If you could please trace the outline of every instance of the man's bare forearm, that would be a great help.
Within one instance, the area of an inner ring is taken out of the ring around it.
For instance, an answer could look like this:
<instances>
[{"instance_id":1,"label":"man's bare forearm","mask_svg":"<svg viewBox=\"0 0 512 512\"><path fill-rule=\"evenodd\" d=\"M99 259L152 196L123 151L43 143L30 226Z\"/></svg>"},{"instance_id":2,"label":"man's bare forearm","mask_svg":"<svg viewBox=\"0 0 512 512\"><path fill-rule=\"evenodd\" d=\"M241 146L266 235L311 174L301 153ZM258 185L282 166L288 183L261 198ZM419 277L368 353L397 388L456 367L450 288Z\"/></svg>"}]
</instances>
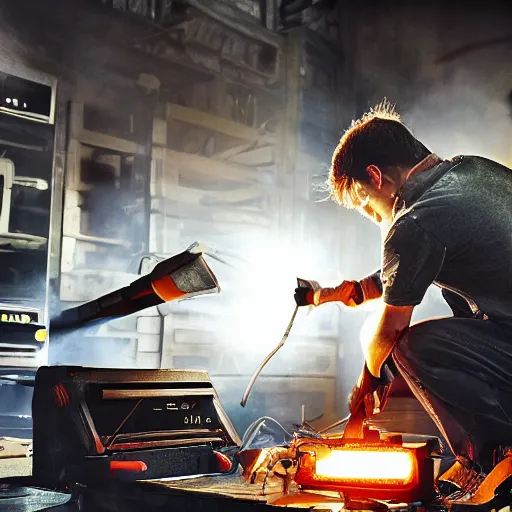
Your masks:
<instances>
[{"instance_id":1,"label":"man's bare forearm","mask_svg":"<svg viewBox=\"0 0 512 512\"><path fill-rule=\"evenodd\" d=\"M390 355L398 340L404 332L409 326L414 306L392 306L385 304L378 326L372 338L362 346L367 366L371 374L375 377L379 377L382 366Z\"/></svg>"}]
</instances>

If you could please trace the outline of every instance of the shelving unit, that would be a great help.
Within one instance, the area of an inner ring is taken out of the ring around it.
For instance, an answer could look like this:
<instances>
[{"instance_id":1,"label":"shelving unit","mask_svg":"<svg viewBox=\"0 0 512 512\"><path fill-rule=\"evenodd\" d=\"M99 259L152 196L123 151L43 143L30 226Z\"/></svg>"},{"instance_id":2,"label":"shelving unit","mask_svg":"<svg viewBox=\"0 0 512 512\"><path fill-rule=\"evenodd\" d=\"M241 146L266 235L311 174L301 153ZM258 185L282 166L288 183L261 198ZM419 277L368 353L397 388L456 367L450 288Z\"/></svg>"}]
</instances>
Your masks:
<instances>
[{"instance_id":1,"label":"shelving unit","mask_svg":"<svg viewBox=\"0 0 512 512\"><path fill-rule=\"evenodd\" d=\"M107 217L110 213L109 198L114 199L115 194L122 194L122 178L123 168L127 160L133 162L135 157L144 158L147 152L145 145L136 141L94 131L84 126L84 104L75 102L70 105L68 151L64 208L61 272L60 301L73 302L89 300L98 294L108 292L108 286L117 287L120 281L129 281L133 276L123 276L130 269L126 268L124 273L89 263L90 255L101 254L105 259L128 260L138 240L125 237L115 238L107 236L99 236L94 233L101 229L102 219L93 226L87 206L87 197L99 190L105 193L106 205L94 203L101 208ZM96 182L87 179L86 165L98 166L96 172L103 170L109 173L104 182L95 176ZM144 197L140 196L140 202L144 201ZM127 253L128 257L124 256L123 252Z\"/></svg>"},{"instance_id":2,"label":"shelving unit","mask_svg":"<svg viewBox=\"0 0 512 512\"><path fill-rule=\"evenodd\" d=\"M325 118L326 112L311 112L306 100L309 75L304 77L307 41L303 36L285 38L241 19L229 19L232 6L212 4L213 14L192 7L188 21L165 30L166 38L183 41L182 54L178 55L152 26L143 25L147 38L136 47L139 69L144 53L152 63L162 62L162 73L155 67L136 78L94 76L94 88L83 85L70 110L61 271L60 298L63 303L87 300L135 280L141 256L147 253L169 258L196 240L230 255L243 256L249 245L273 247L274 241L304 244L315 225L308 217L317 208L308 192L314 174L324 162L327 150L320 157L304 148L301 139L305 117L310 117L324 134L317 118ZM243 341L248 327L237 326L233 297L242 297L244 284L221 265L214 268L225 291L220 296L178 303L167 308L152 308L116 327L103 327L98 336L126 343L131 359L116 362L141 368L195 367L208 370L220 384L244 386L276 336L275 332L259 340ZM264 393L265 408L280 407L278 397L281 387L293 388L295 415L300 414L301 395L308 411L321 404L335 415L336 365L342 355L338 345L337 312L333 313L328 330L317 327L292 338L290 345L261 376L258 393ZM119 207L138 218L132 223L111 219L120 228L107 230L111 208ZM121 104L102 82L122 84L123 100ZM164 62L183 70L170 81ZM108 206L100 216L93 214L103 196ZM107 178L110 195L102 192L102 172ZM124 199L134 182L138 196ZM96 183L88 174L91 163L95 166ZM226 8L225 17L216 17L217 10ZM118 68L126 75L128 67L126 63ZM330 251L335 241L325 248Z\"/></svg>"},{"instance_id":3,"label":"shelving unit","mask_svg":"<svg viewBox=\"0 0 512 512\"><path fill-rule=\"evenodd\" d=\"M296 154L299 116L290 111L301 106L301 91L297 89L295 103L287 97L293 93L300 70L293 68L286 79L283 71L274 92L275 107L272 122L261 119L248 125L230 118L227 91L231 87L218 77L207 90L202 86L181 99L187 106L169 102L160 110L166 115L154 118L151 183L150 252L170 255L178 252L196 240L218 249L236 253L250 240L267 240L291 236L294 225L296 166L304 173L308 162L320 165L315 155L308 155L302 165L296 162L307 155ZM262 340L261 348L251 345L249 358L242 333L238 345L233 345L234 314L230 309L230 296L238 284L222 279L221 286L227 285L225 293L216 298L181 303L170 308L163 321L163 337L155 322L151 331L143 330L148 342L142 345L139 337L139 361L158 367L188 367L208 369L217 386L227 385L224 395L228 401L233 398L227 390L247 383L257 364L268 352L268 340ZM335 419L336 365L342 354L338 346L337 327L331 332L294 339L260 378L262 387L268 395L268 411L272 412L272 395L278 392L273 386L292 386L298 397L303 393L306 409L313 408L310 390L314 388L316 402L323 403L329 412L319 422L324 423ZM299 196L300 207L309 197ZM311 342L315 342L315 356L311 354ZM294 413L300 415L300 406Z\"/></svg>"}]
</instances>

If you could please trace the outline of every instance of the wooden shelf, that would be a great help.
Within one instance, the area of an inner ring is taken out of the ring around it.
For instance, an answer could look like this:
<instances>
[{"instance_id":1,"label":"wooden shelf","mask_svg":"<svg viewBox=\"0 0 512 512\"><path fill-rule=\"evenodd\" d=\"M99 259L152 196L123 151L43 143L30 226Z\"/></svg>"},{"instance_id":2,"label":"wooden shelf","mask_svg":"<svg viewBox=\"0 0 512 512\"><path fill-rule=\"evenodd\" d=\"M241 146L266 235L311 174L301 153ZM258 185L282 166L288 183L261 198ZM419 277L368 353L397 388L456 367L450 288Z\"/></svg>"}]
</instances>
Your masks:
<instances>
[{"instance_id":1,"label":"wooden shelf","mask_svg":"<svg viewBox=\"0 0 512 512\"><path fill-rule=\"evenodd\" d=\"M79 241L95 244L104 245L110 245L119 246L130 247L130 243L119 239L115 239L99 237L86 235L78 233L72 233L64 232L63 236L75 239Z\"/></svg>"},{"instance_id":2,"label":"wooden shelf","mask_svg":"<svg viewBox=\"0 0 512 512\"><path fill-rule=\"evenodd\" d=\"M277 144L277 136L270 134L262 134L255 128L191 108L169 103L167 106L167 119L169 122L174 120L190 124L239 139L269 143L272 144Z\"/></svg>"},{"instance_id":3,"label":"wooden shelf","mask_svg":"<svg viewBox=\"0 0 512 512\"><path fill-rule=\"evenodd\" d=\"M219 180L227 180L251 183L257 183L258 179L258 171L242 166L212 159L207 157L180 152L168 149L166 156L166 166L171 167Z\"/></svg>"},{"instance_id":4,"label":"wooden shelf","mask_svg":"<svg viewBox=\"0 0 512 512\"><path fill-rule=\"evenodd\" d=\"M256 186L230 191L217 191L203 190L180 186L178 185L169 189L169 193L166 193L166 197L174 201L192 205L209 207L209 205L204 203L210 201L215 208L215 203L224 203L225 207L241 202L256 199L264 195L265 191L262 187Z\"/></svg>"},{"instance_id":5,"label":"wooden shelf","mask_svg":"<svg viewBox=\"0 0 512 512\"><path fill-rule=\"evenodd\" d=\"M83 144L106 149L118 152L132 154L145 154L145 147L141 145L129 140L84 129L79 132L78 140Z\"/></svg>"}]
</instances>

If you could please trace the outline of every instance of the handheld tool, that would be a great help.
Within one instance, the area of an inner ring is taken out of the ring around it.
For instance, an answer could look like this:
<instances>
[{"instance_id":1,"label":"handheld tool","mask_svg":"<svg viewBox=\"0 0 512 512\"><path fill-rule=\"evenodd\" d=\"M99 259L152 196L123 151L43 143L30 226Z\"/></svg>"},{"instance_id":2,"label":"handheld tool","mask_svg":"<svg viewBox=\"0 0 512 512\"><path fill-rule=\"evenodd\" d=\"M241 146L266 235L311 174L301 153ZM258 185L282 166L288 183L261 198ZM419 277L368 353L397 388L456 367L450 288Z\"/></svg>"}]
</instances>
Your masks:
<instances>
[{"instance_id":1,"label":"handheld tool","mask_svg":"<svg viewBox=\"0 0 512 512\"><path fill-rule=\"evenodd\" d=\"M116 290L101 297L64 311L51 321L51 334L66 332L76 328L94 324L98 325L112 319L131 314L153 306L176 300L180 300L206 294L220 292L220 287L215 276L203 258L200 245L196 243L183 252L170 258L160 261L149 274L142 276L128 286Z\"/></svg>"}]
</instances>

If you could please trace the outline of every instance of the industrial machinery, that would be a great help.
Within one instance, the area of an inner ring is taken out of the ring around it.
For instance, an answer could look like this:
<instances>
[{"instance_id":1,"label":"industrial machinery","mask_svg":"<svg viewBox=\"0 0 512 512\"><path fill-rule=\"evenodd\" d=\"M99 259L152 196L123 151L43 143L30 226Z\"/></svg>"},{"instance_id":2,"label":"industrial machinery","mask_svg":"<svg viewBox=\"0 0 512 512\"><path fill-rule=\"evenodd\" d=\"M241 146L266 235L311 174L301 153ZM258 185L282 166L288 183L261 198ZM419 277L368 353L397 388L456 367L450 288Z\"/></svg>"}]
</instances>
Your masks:
<instances>
[{"instance_id":1,"label":"industrial machinery","mask_svg":"<svg viewBox=\"0 0 512 512\"><path fill-rule=\"evenodd\" d=\"M231 461L221 451L239 446L240 441L222 406L206 372L181 370L130 370L56 366L39 368L36 376L33 404L34 477L39 484L49 487L66 487L74 484L93 485L111 478L131 481L197 474L217 473L231 469ZM166 302L220 291L217 281L195 244L187 250L158 264L149 275L143 276L130 285L91 302L64 311L50 325L57 344L64 342L66 335L92 323L96 324Z\"/></svg>"},{"instance_id":2,"label":"industrial machinery","mask_svg":"<svg viewBox=\"0 0 512 512\"><path fill-rule=\"evenodd\" d=\"M293 503L299 504L322 505L329 509L329 504L337 503L345 509L368 510L384 510L393 509L411 510L420 503L425 506L432 504L438 497L434 483L439 452L439 443L438 439L415 436L404 439L401 435L381 432L364 426L359 438L353 432L363 426L361 418L353 417L348 426L337 432L317 431L309 425L305 425L284 437L281 431L276 437L284 439L281 445L268 445L269 431L279 432L279 426L272 425L272 421L264 420L254 427L250 437L246 437L240 453L240 460L244 468L244 476L248 481L264 487L281 481L282 494L274 498L273 505L289 506ZM267 440L264 445L258 445L266 435Z\"/></svg>"},{"instance_id":3,"label":"industrial machinery","mask_svg":"<svg viewBox=\"0 0 512 512\"><path fill-rule=\"evenodd\" d=\"M497 454L494 467L487 476L476 477L466 471L465 465L441 452L439 439L411 434L404 435L378 431L365 425L365 413L360 411L333 426L337 428L318 431L307 424L288 434L279 424L270 418L263 418L254 424L246 435L239 456L245 480L263 490L268 488L274 506L318 507L328 510L357 510L399 511L498 510L510 505L510 478L512 474L512 459L509 452ZM452 463L448 470L440 472L442 459Z\"/></svg>"},{"instance_id":4,"label":"industrial machinery","mask_svg":"<svg viewBox=\"0 0 512 512\"><path fill-rule=\"evenodd\" d=\"M0 70L0 259L2 271L0 275L0 367L21 370L36 367L45 362L46 334L43 327L47 324L46 310L49 225L52 196L52 169L54 134L53 129L53 116L54 94L51 87L33 80L26 76L22 77ZM7 411L0 407L0 417Z\"/></svg>"},{"instance_id":5,"label":"industrial machinery","mask_svg":"<svg viewBox=\"0 0 512 512\"><path fill-rule=\"evenodd\" d=\"M36 193L48 190L48 184L44 179L16 176L14 162L6 158L0 158L0 247L6 259L11 254L21 259L21 253L34 252L46 250L47 239L43 237L21 232L17 229L11 233L11 212L17 208L14 199L17 194L25 193L25 188ZM28 358L32 357L43 348L46 340L46 332L44 328L43 309L12 303L0 303L0 357L4 357L8 361L9 357ZM6 274L17 272L7 262Z\"/></svg>"},{"instance_id":6,"label":"industrial machinery","mask_svg":"<svg viewBox=\"0 0 512 512\"><path fill-rule=\"evenodd\" d=\"M33 476L39 484L52 488L70 486L74 484L97 485L111 479L130 481L222 472L231 469L231 462L221 451L238 446L240 441L223 408L206 372L179 370L114 370L57 366L40 368L37 374L33 404L34 440Z\"/></svg>"},{"instance_id":7,"label":"industrial machinery","mask_svg":"<svg viewBox=\"0 0 512 512\"><path fill-rule=\"evenodd\" d=\"M293 433L288 433L272 419L266 417L255 423L246 435L239 456L246 480L264 487L273 480L282 483L282 494L273 500L274 505L320 504L333 503L343 504L343 509L360 510L388 510L392 509L415 510L420 506L425 510L438 510L445 507L486 505L495 500L503 500L503 505L509 505L509 488L505 483L512 475L512 454L506 450L496 453L494 467L487 476L478 474L459 460L454 460L448 470L440 471L443 456L438 438L395 434L391 432L381 432L367 424L367 418L384 411L392 388L393 376L386 365L378 386L369 386L371 376L365 367L352 407L352 414L329 428L319 431L306 423ZM244 406L257 376L268 361L283 345L292 327L297 311L296 307L282 341L266 358L253 377L242 400ZM299 279L297 293L314 293L318 286L316 282ZM444 482L454 484L457 489L449 494L438 485ZM338 494L338 498L333 498L333 492Z\"/></svg>"}]
</instances>

